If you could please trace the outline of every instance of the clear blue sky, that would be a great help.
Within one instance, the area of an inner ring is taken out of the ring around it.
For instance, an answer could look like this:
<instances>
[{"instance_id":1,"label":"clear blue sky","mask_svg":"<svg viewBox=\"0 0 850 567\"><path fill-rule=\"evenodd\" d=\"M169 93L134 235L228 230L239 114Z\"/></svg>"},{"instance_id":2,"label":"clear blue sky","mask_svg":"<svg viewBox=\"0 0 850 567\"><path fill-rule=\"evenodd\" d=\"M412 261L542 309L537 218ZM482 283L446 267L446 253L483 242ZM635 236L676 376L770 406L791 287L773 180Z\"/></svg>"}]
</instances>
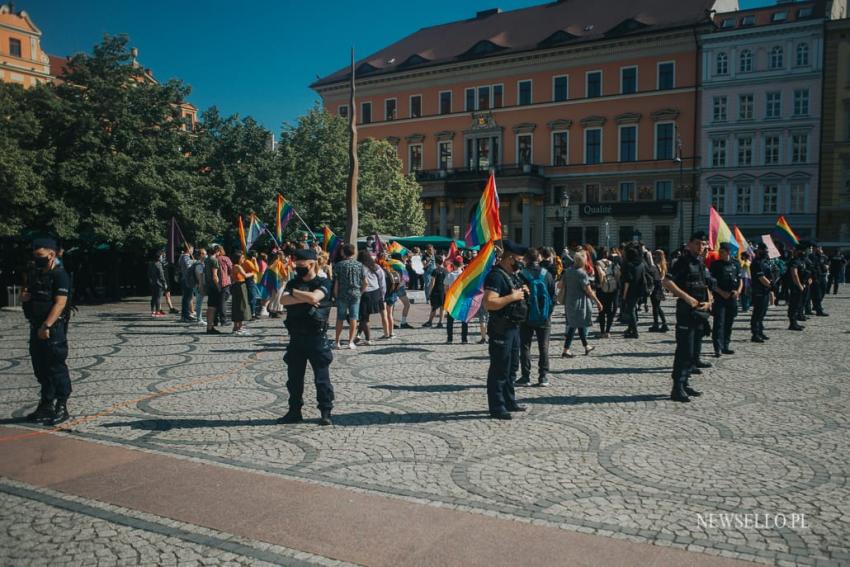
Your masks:
<instances>
[{"instance_id":1,"label":"clear blue sky","mask_svg":"<svg viewBox=\"0 0 850 567\"><path fill-rule=\"evenodd\" d=\"M347 65L349 48L354 45L359 59L420 28L474 16L476 11L496 7L508 10L544 3L540 0L430 0L425 4L394 0L349 1L337 0L199 0L184 2L158 0L16 0L16 8L26 10L43 32L43 48L51 54L66 55L89 50L106 34L128 33L132 44L140 50L140 62L153 70L158 79L180 78L194 88L190 100L202 110L216 104L225 114L251 115L277 134L283 122L293 122L318 99L307 86L319 75L323 76ZM773 0L739 0L742 8L774 4Z\"/></svg>"}]
</instances>

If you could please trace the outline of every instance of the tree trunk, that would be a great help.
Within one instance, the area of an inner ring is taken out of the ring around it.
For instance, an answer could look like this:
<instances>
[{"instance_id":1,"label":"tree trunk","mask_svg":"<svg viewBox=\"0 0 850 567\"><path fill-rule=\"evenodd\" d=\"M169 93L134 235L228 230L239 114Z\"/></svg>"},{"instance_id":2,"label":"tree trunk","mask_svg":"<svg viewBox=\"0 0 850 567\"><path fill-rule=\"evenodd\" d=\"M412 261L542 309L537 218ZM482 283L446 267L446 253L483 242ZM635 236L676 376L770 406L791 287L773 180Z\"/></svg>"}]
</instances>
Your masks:
<instances>
[{"instance_id":1,"label":"tree trunk","mask_svg":"<svg viewBox=\"0 0 850 567\"><path fill-rule=\"evenodd\" d=\"M349 109L349 155L350 163L347 192L347 211L345 237L345 242L356 245L358 234L358 193L357 188L359 176L359 165L357 153L357 138L355 92L355 68L354 49L351 48L351 69Z\"/></svg>"}]
</instances>

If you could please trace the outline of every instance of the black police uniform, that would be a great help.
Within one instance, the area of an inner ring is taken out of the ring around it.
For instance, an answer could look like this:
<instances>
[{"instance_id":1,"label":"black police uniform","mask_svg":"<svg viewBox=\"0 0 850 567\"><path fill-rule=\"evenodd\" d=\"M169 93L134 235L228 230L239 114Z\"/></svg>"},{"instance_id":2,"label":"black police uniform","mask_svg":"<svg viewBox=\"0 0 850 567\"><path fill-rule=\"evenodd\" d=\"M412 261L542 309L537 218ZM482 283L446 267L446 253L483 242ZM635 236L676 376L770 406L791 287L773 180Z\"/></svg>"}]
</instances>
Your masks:
<instances>
[{"instance_id":1,"label":"black police uniform","mask_svg":"<svg viewBox=\"0 0 850 567\"><path fill-rule=\"evenodd\" d=\"M333 355L327 340L326 335L331 304L331 283L329 279L317 276L307 282L297 277L286 284L285 293L291 293L294 289L310 292L321 290L325 295L318 308L306 303L295 304L286 306L287 317L285 323L290 339L284 360L287 364L289 401L290 413L300 414L303 403L304 379L308 360L313 370L319 410L330 412L333 406L334 392L330 379L329 366L333 359Z\"/></svg>"},{"instance_id":2,"label":"black police uniform","mask_svg":"<svg viewBox=\"0 0 850 567\"><path fill-rule=\"evenodd\" d=\"M805 278L800 277L804 287L803 295L804 293L803 301L801 307L802 312L800 316L800 320L806 320L808 315L812 315L812 296L814 284L815 268L815 264L810 254L802 258L804 269Z\"/></svg>"},{"instance_id":3,"label":"black police uniform","mask_svg":"<svg viewBox=\"0 0 850 567\"><path fill-rule=\"evenodd\" d=\"M812 305L815 312L818 316L827 316L823 309L823 301L828 289L829 258L821 252L817 251L810 256L813 264Z\"/></svg>"},{"instance_id":4,"label":"black police uniform","mask_svg":"<svg viewBox=\"0 0 850 567\"><path fill-rule=\"evenodd\" d=\"M847 260L843 254L837 251L830 259L829 268L829 273L827 291L831 288L834 295L838 293L839 282L843 281L842 274L846 268Z\"/></svg>"},{"instance_id":5,"label":"black police uniform","mask_svg":"<svg viewBox=\"0 0 850 567\"><path fill-rule=\"evenodd\" d=\"M733 324L738 312L738 304L737 299L732 297L725 299L719 293L714 296L713 307L713 326L712 339L715 353L718 354L723 351L729 351ZM716 260L710 265L710 273L715 282L715 288L727 293L737 290L740 282L740 264L735 260L730 258L728 261Z\"/></svg>"},{"instance_id":6,"label":"black police uniform","mask_svg":"<svg viewBox=\"0 0 850 567\"><path fill-rule=\"evenodd\" d=\"M771 285L766 286L761 282L761 278L772 279L772 274L767 262L767 255L760 251L756 256L752 262L750 268L752 280L751 287L752 311L750 324L752 339L755 342L761 342L765 339L764 328L764 319L768 310Z\"/></svg>"},{"instance_id":7,"label":"black police uniform","mask_svg":"<svg viewBox=\"0 0 850 567\"><path fill-rule=\"evenodd\" d=\"M517 301L499 310L490 312L488 326L490 366L488 370L487 387L489 412L494 416L504 416L505 412L516 411L519 407L516 401L514 383L516 379L520 361L520 342L519 325L525 318L527 311L527 304L523 301ZM492 291L497 293L499 297L510 295L513 291L522 287L522 282L516 274L510 274L500 266L495 266L486 278L484 286L485 291Z\"/></svg>"},{"instance_id":8,"label":"black police uniform","mask_svg":"<svg viewBox=\"0 0 850 567\"><path fill-rule=\"evenodd\" d=\"M789 262L788 267L787 285L788 291L788 310L789 328L793 329L800 328L798 321L802 315L807 273L804 258L796 257ZM791 269L796 269L800 282L804 287L803 291L795 284L791 276Z\"/></svg>"},{"instance_id":9,"label":"black police uniform","mask_svg":"<svg viewBox=\"0 0 850 567\"><path fill-rule=\"evenodd\" d=\"M678 299L676 305L676 348L672 373L673 385L673 398L687 400L687 394L698 395L696 391L690 388L688 381L692 368L698 363L703 335L708 316L707 312L697 310L691 307L683 299ZM687 249L672 265L666 277L670 279L683 291L700 302L706 302L708 298L708 287L706 279L706 271L700 258L695 256Z\"/></svg>"},{"instance_id":10,"label":"black police uniform","mask_svg":"<svg viewBox=\"0 0 850 567\"><path fill-rule=\"evenodd\" d=\"M69 371L66 362L68 354L67 331L69 306L49 330L49 338L45 340L38 337L38 331L47 318L57 297L70 295L70 277L64 269L58 265L48 271L36 270L30 272L27 289L31 296L30 300L24 303L24 312L30 323L30 334L29 349L34 373L41 387L41 401L39 405L40 410L48 408L52 411L54 403L56 408L64 410L66 401L70 397L72 389Z\"/></svg>"}]
</instances>

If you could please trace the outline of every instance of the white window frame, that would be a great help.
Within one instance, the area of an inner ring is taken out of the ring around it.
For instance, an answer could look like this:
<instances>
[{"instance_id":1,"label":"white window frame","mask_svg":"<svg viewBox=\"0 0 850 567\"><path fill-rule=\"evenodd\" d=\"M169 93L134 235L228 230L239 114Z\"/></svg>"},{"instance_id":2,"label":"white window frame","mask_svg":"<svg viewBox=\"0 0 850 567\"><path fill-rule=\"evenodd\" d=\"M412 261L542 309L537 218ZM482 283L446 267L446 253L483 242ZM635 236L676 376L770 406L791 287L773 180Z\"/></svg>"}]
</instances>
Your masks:
<instances>
[{"instance_id":1,"label":"white window frame","mask_svg":"<svg viewBox=\"0 0 850 567\"><path fill-rule=\"evenodd\" d=\"M369 100L370 101L361 101L360 104L361 105L359 117L361 124L370 124L374 123L374 117L373 112L374 108L373 101ZM370 109L370 122L363 122L365 115L364 109L365 105L368 105Z\"/></svg>"},{"instance_id":2,"label":"white window frame","mask_svg":"<svg viewBox=\"0 0 850 567\"><path fill-rule=\"evenodd\" d=\"M810 94L810 89L806 88L801 88L797 89L794 89L793 95L792 108L792 116L797 117L802 117L809 116L811 99ZM797 112L797 107L798 93L805 93L805 112Z\"/></svg>"},{"instance_id":3,"label":"white window frame","mask_svg":"<svg viewBox=\"0 0 850 567\"><path fill-rule=\"evenodd\" d=\"M672 200L674 193L674 187L672 179L665 179L661 180L655 180L654 191L655 199L656 201L660 200L659 195L658 189L659 183L670 183L670 195L669 199Z\"/></svg>"},{"instance_id":4,"label":"white window frame","mask_svg":"<svg viewBox=\"0 0 850 567\"><path fill-rule=\"evenodd\" d=\"M798 133L791 132L791 164L804 164L808 163L809 149L809 134L804 132L796 132ZM798 136L805 136L805 142L802 146L804 155L803 156L805 159L798 161L794 159L795 146L795 142L794 138Z\"/></svg>"},{"instance_id":5,"label":"white window frame","mask_svg":"<svg viewBox=\"0 0 850 567\"><path fill-rule=\"evenodd\" d=\"M550 155L550 162L553 167L562 167L570 164L569 154L570 148L570 134L568 130L555 130L550 133L550 146L551 150ZM555 165L555 134L566 134L566 147L567 151L565 164L561 165Z\"/></svg>"},{"instance_id":6,"label":"white window frame","mask_svg":"<svg viewBox=\"0 0 850 567\"><path fill-rule=\"evenodd\" d=\"M349 105L347 104L342 104L337 106L337 116L342 117L342 109L345 108L346 110L346 115L344 118L348 119L348 113Z\"/></svg>"},{"instance_id":7,"label":"white window frame","mask_svg":"<svg viewBox=\"0 0 850 567\"><path fill-rule=\"evenodd\" d=\"M620 67L619 75L620 81L620 94L635 94L639 92L639 74L638 65L629 65L627 66ZM635 69L635 91L632 93L625 93L623 87L624 82L623 79L623 72L627 69Z\"/></svg>"},{"instance_id":8,"label":"white window frame","mask_svg":"<svg viewBox=\"0 0 850 567\"><path fill-rule=\"evenodd\" d=\"M408 173L413 173L416 171L420 171L424 170L425 157L424 150L424 144L420 142L408 144L408 168ZM421 168L417 170L412 169L412 149L417 146L420 148Z\"/></svg>"},{"instance_id":9,"label":"white window frame","mask_svg":"<svg viewBox=\"0 0 850 567\"><path fill-rule=\"evenodd\" d=\"M746 135L740 135L736 137L736 162L739 167L749 166L753 165L754 148L755 144L754 140L754 136L748 134ZM742 151L741 150L741 139L748 139L750 143L749 151L749 155L750 159L748 163L743 163L741 160Z\"/></svg>"},{"instance_id":10,"label":"white window frame","mask_svg":"<svg viewBox=\"0 0 850 567\"><path fill-rule=\"evenodd\" d=\"M800 41L795 46L795 67L802 67L809 66L810 62L810 48L808 43L804 41ZM806 61L803 63L800 62L800 50L801 46L805 48L805 57Z\"/></svg>"},{"instance_id":11,"label":"white window frame","mask_svg":"<svg viewBox=\"0 0 850 567\"><path fill-rule=\"evenodd\" d=\"M476 87L465 87L464 90L464 103L463 101L464 108L464 112L471 112L477 110L477 100L478 100ZM471 109L467 106L469 90L473 92L473 103Z\"/></svg>"},{"instance_id":12,"label":"white window frame","mask_svg":"<svg viewBox=\"0 0 850 567\"><path fill-rule=\"evenodd\" d=\"M604 163L604 158L603 154L604 146L604 132L602 127L589 127L584 129L583 136L583 165L596 165ZM587 161L587 134L591 131L600 131L599 144L599 161L594 164L589 164Z\"/></svg>"},{"instance_id":13,"label":"white window frame","mask_svg":"<svg viewBox=\"0 0 850 567\"><path fill-rule=\"evenodd\" d=\"M399 119L398 113L399 115L398 101L397 97L386 97L384 101L383 107L384 113L383 117L384 121L394 121ZM395 118L388 118L387 113L387 104L390 100L395 102Z\"/></svg>"},{"instance_id":14,"label":"white window frame","mask_svg":"<svg viewBox=\"0 0 850 567\"><path fill-rule=\"evenodd\" d=\"M778 214L780 210L779 202L780 200L780 187L778 182L765 182L761 184L761 198L760 202L761 206L761 214ZM776 187L776 205L775 210L768 211L766 207L767 202L766 199L767 188L770 187Z\"/></svg>"},{"instance_id":15,"label":"white window frame","mask_svg":"<svg viewBox=\"0 0 850 567\"><path fill-rule=\"evenodd\" d=\"M445 144L449 145L450 149L451 156L449 161L446 165L446 170L450 170L453 169L454 151L453 144L453 140L439 140L437 143L436 153L437 151L437 170L441 169L441 163L440 165L441 155L441 146ZM424 154L423 156L423 162L424 160Z\"/></svg>"},{"instance_id":16,"label":"white window frame","mask_svg":"<svg viewBox=\"0 0 850 567\"><path fill-rule=\"evenodd\" d=\"M520 157L519 152L520 150L519 139L524 136L527 136L531 138L531 144L530 159L529 164L533 164L534 148L534 136L532 132L524 132L515 134L515 162L518 166L520 163Z\"/></svg>"},{"instance_id":17,"label":"white window frame","mask_svg":"<svg viewBox=\"0 0 850 567\"><path fill-rule=\"evenodd\" d=\"M655 123L653 129L653 159L656 160L662 159L658 157L658 127L667 124L672 124L673 128L672 147L672 156L668 158L666 156L664 159L675 159L676 153L677 127L676 122L671 120L672 121L660 121Z\"/></svg>"},{"instance_id":18,"label":"white window frame","mask_svg":"<svg viewBox=\"0 0 850 567\"><path fill-rule=\"evenodd\" d=\"M532 106L534 103L533 90L533 79L529 78L517 80L516 87L516 106ZM528 104L521 104L521 84L527 82L528 82L530 86L529 93L530 91L530 100ZM504 90L503 95L504 97Z\"/></svg>"},{"instance_id":19,"label":"white window frame","mask_svg":"<svg viewBox=\"0 0 850 567\"><path fill-rule=\"evenodd\" d=\"M437 105L437 115L447 115L453 112L453 90L444 90L438 92ZM447 93L449 96L449 109L448 113L443 114L442 109L442 96Z\"/></svg>"},{"instance_id":20,"label":"white window frame","mask_svg":"<svg viewBox=\"0 0 850 567\"><path fill-rule=\"evenodd\" d=\"M408 98L408 118L422 118L424 115L424 98L422 94L411 94ZM418 117L414 117L412 114L412 103L413 99L418 96L420 100L420 113Z\"/></svg>"},{"instance_id":21,"label":"white window frame","mask_svg":"<svg viewBox=\"0 0 850 567\"><path fill-rule=\"evenodd\" d=\"M788 213L805 214L808 208L808 183L804 181L795 181L793 180L789 182L788 196L789 194L788 207ZM802 188L802 205L799 210L794 210L794 188L798 186Z\"/></svg>"},{"instance_id":22,"label":"white window frame","mask_svg":"<svg viewBox=\"0 0 850 567\"><path fill-rule=\"evenodd\" d=\"M729 159L729 146L727 138L718 136L710 139L710 162L712 168L723 168L728 167ZM715 142L722 142L723 146L723 159L721 164L715 164Z\"/></svg>"},{"instance_id":23,"label":"white window frame","mask_svg":"<svg viewBox=\"0 0 850 567\"><path fill-rule=\"evenodd\" d=\"M714 76L729 76L729 55L725 51L721 51L715 54L714 69ZM722 72L720 71L721 55L724 59L723 63L726 69Z\"/></svg>"},{"instance_id":24,"label":"white window frame","mask_svg":"<svg viewBox=\"0 0 850 567\"><path fill-rule=\"evenodd\" d=\"M556 75L552 77L552 102L562 102L570 100L569 93L569 75L565 74L563 75ZM566 79L566 98L562 101L556 100L556 79Z\"/></svg>"},{"instance_id":25,"label":"white window frame","mask_svg":"<svg viewBox=\"0 0 850 567\"><path fill-rule=\"evenodd\" d=\"M585 72L585 98L591 98L589 94L589 77L591 74L598 73L600 78L599 81L600 88L599 91L599 95L592 98L600 98L604 96L604 75L602 69L593 69Z\"/></svg>"},{"instance_id":26,"label":"white window frame","mask_svg":"<svg viewBox=\"0 0 850 567\"><path fill-rule=\"evenodd\" d=\"M502 91L502 106L498 108L505 108L505 91L503 83L497 83L490 86L490 110L497 108L495 105L495 87L501 87Z\"/></svg>"},{"instance_id":27,"label":"white window frame","mask_svg":"<svg viewBox=\"0 0 850 567\"><path fill-rule=\"evenodd\" d=\"M712 122L724 122L728 121L728 95L718 95L712 97ZM718 107L722 107L722 116L717 114Z\"/></svg>"},{"instance_id":28,"label":"white window frame","mask_svg":"<svg viewBox=\"0 0 850 567\"><path fill-rule=\"evenodd\" d=\"M666 60L657 62L656 67L656 90L661 90L660 85L660 69L661 65L668 64L672 64L673 72L673 83L671 88L666 90L672 90L676 89L677 80L677 68L675 60Z\"/></svg>"},{"instance_id":29,"label":"white window frame","mask_svg":"<svg viewBox=\"0 0 850 567\"><path fill-rule=\"evenodd\" d=\"M626 202L628 203L633 202L637 202L638 198L638 185L636 181L632 180L619 180L617 186L617 200L614 202ZM634 199L626 201L622 200L622 188L623 184L631 184L633 192Z\"/></svg>"},{"instance_id":30,"label":"white window frame","mask_svg":"<svg viewBox=\"0 0 850 567\"><path fill-rule=\"evenodd\" d=\"M727 201L727 184L723 183L709 183L709 195L708 193L710 207L714 207L720 214L725 214ZM715 196L714 192L715 188L719 188L721 193L720 197L717 202L721 207L715 207Z\"/></svg>"},{"instance_id":31,"label":"white window frame","mask_svg":"<svg viewBox=\"0 0 850 567\"><path fill-rule=\"evenodd\" d=\"M763 136L763 165L780 165L782 162L782 136L778 134L767 134ZM775 162L768 162L768 147L767 140L774 137L777 141L777 149L776 154L777 158Z\"/></svg>"},{"instance_id":32,"label":"white window frame","mask_svg":"<svg viewBox=\"0 0 850 567\"><path fill-rule=\"evenodd\" d=\"M737 119L740 120L747 121L754 120L756 115L755 102L755 97L754 93L746 93L738 95L738 108ZM750 112L748 117L744 117L742 114L742 110L744 107L741 100L745 97L749 97L750 103Z\"/></svg>"},{"instance_id":33,"label":"white window frame","mask_svg":"<svg viewBox=\"0 0 850 567\"><path fill-rule=\"evenodd\" d=\"M739 183L735 183L735 205L734 214L752 214L753 206L753 184L749 182L743 182ZM741 193L740 191L741 187L746 187L749 193L746 200L748 204L746 211L742 211L739 206L741 199Z\"/></svg>"},{"instance_id":34,"label":"white window frame","mask_svg":"<svg viewBox=\"0 0 850 567\"><path fill-rule=\"evenodd\" d=\"M754 58L753 49L747 48L742 50L739 54L738 59L738 73L749 73L753 71ZM748 60L748 65L746 69L744 69L742 64L744 60L743 57L745 53L749 55Z\"/></svg>"},{"instance_id":35,"label":"white window frame","mask_svg":"<svg viewBox=\"0 0 850 567\"><path fill-rule=\"evenodd\" d=\"M785 68L784 52L784 48L780 45L773 45L768 53L768 68L771 70L779 70ZM774 64L774 53L778 48L778 52L781 65L776 66Z\"/></svg>"},{"instance_id":36,"label":"white window frame","mask_svg":"<svg viewBox=\"0 0 850 567\"><path fill-rule=\"evenodd\" d=\"M639 124L624 124L622 125L618 125L617 152L617 162L623 162L621 153L622 147L622 130L625 128L635 128L635 156L633 161L635 162L639 161ZM624 162L628 164L632 162Z\"/></svg>"},{"instance_id":37,"label":"white window frame","mask_svg":"<svg viewBox=\"0 0 850 567\"><path fill-rule=\"evenodd\" d=\"M765 94L765 119L772 120L776 120L781 119L782 115L782 91L766 91ZM771 107L771 101L769 100L769 96L774 94L778 94L778 114L774 116L769 116L768 111Z\"/></svg>"}]
</instances>

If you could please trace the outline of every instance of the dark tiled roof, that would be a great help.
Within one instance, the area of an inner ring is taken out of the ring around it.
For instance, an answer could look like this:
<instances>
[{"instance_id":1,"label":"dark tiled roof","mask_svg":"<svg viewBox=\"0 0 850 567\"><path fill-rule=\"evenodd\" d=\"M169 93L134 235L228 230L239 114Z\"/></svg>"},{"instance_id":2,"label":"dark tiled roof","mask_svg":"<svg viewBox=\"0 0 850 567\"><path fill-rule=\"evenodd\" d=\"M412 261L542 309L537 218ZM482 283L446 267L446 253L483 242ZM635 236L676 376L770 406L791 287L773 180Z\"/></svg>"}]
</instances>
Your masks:
<instances>
[{"instance_id":1,"label":"dark tiled roof","mask_svg":"<svg viewBox=\"0 0 850 567\"><path fill-rule=\"evenodd\" d=\"M564 0L557 2L501 13L497 13L422 29L356 63L358 76L376 75L441 64L572 44L693 25L710 21L708 10L715 4L715 0ZM310 86L316 88L348 79L350 68L346 67L315 82Z\"/></svg>"},{"instance_id":2,"label":"dark tiled roof","mask_svg":"<svg viewBox=\"0 0 850 567\"><path fill-rule=\"evenodd\" d=\"M67 72L68 58L51 54L47 54L49 59L50 71L51 76L62 79Z\"/></svg>"}]
</instances>

